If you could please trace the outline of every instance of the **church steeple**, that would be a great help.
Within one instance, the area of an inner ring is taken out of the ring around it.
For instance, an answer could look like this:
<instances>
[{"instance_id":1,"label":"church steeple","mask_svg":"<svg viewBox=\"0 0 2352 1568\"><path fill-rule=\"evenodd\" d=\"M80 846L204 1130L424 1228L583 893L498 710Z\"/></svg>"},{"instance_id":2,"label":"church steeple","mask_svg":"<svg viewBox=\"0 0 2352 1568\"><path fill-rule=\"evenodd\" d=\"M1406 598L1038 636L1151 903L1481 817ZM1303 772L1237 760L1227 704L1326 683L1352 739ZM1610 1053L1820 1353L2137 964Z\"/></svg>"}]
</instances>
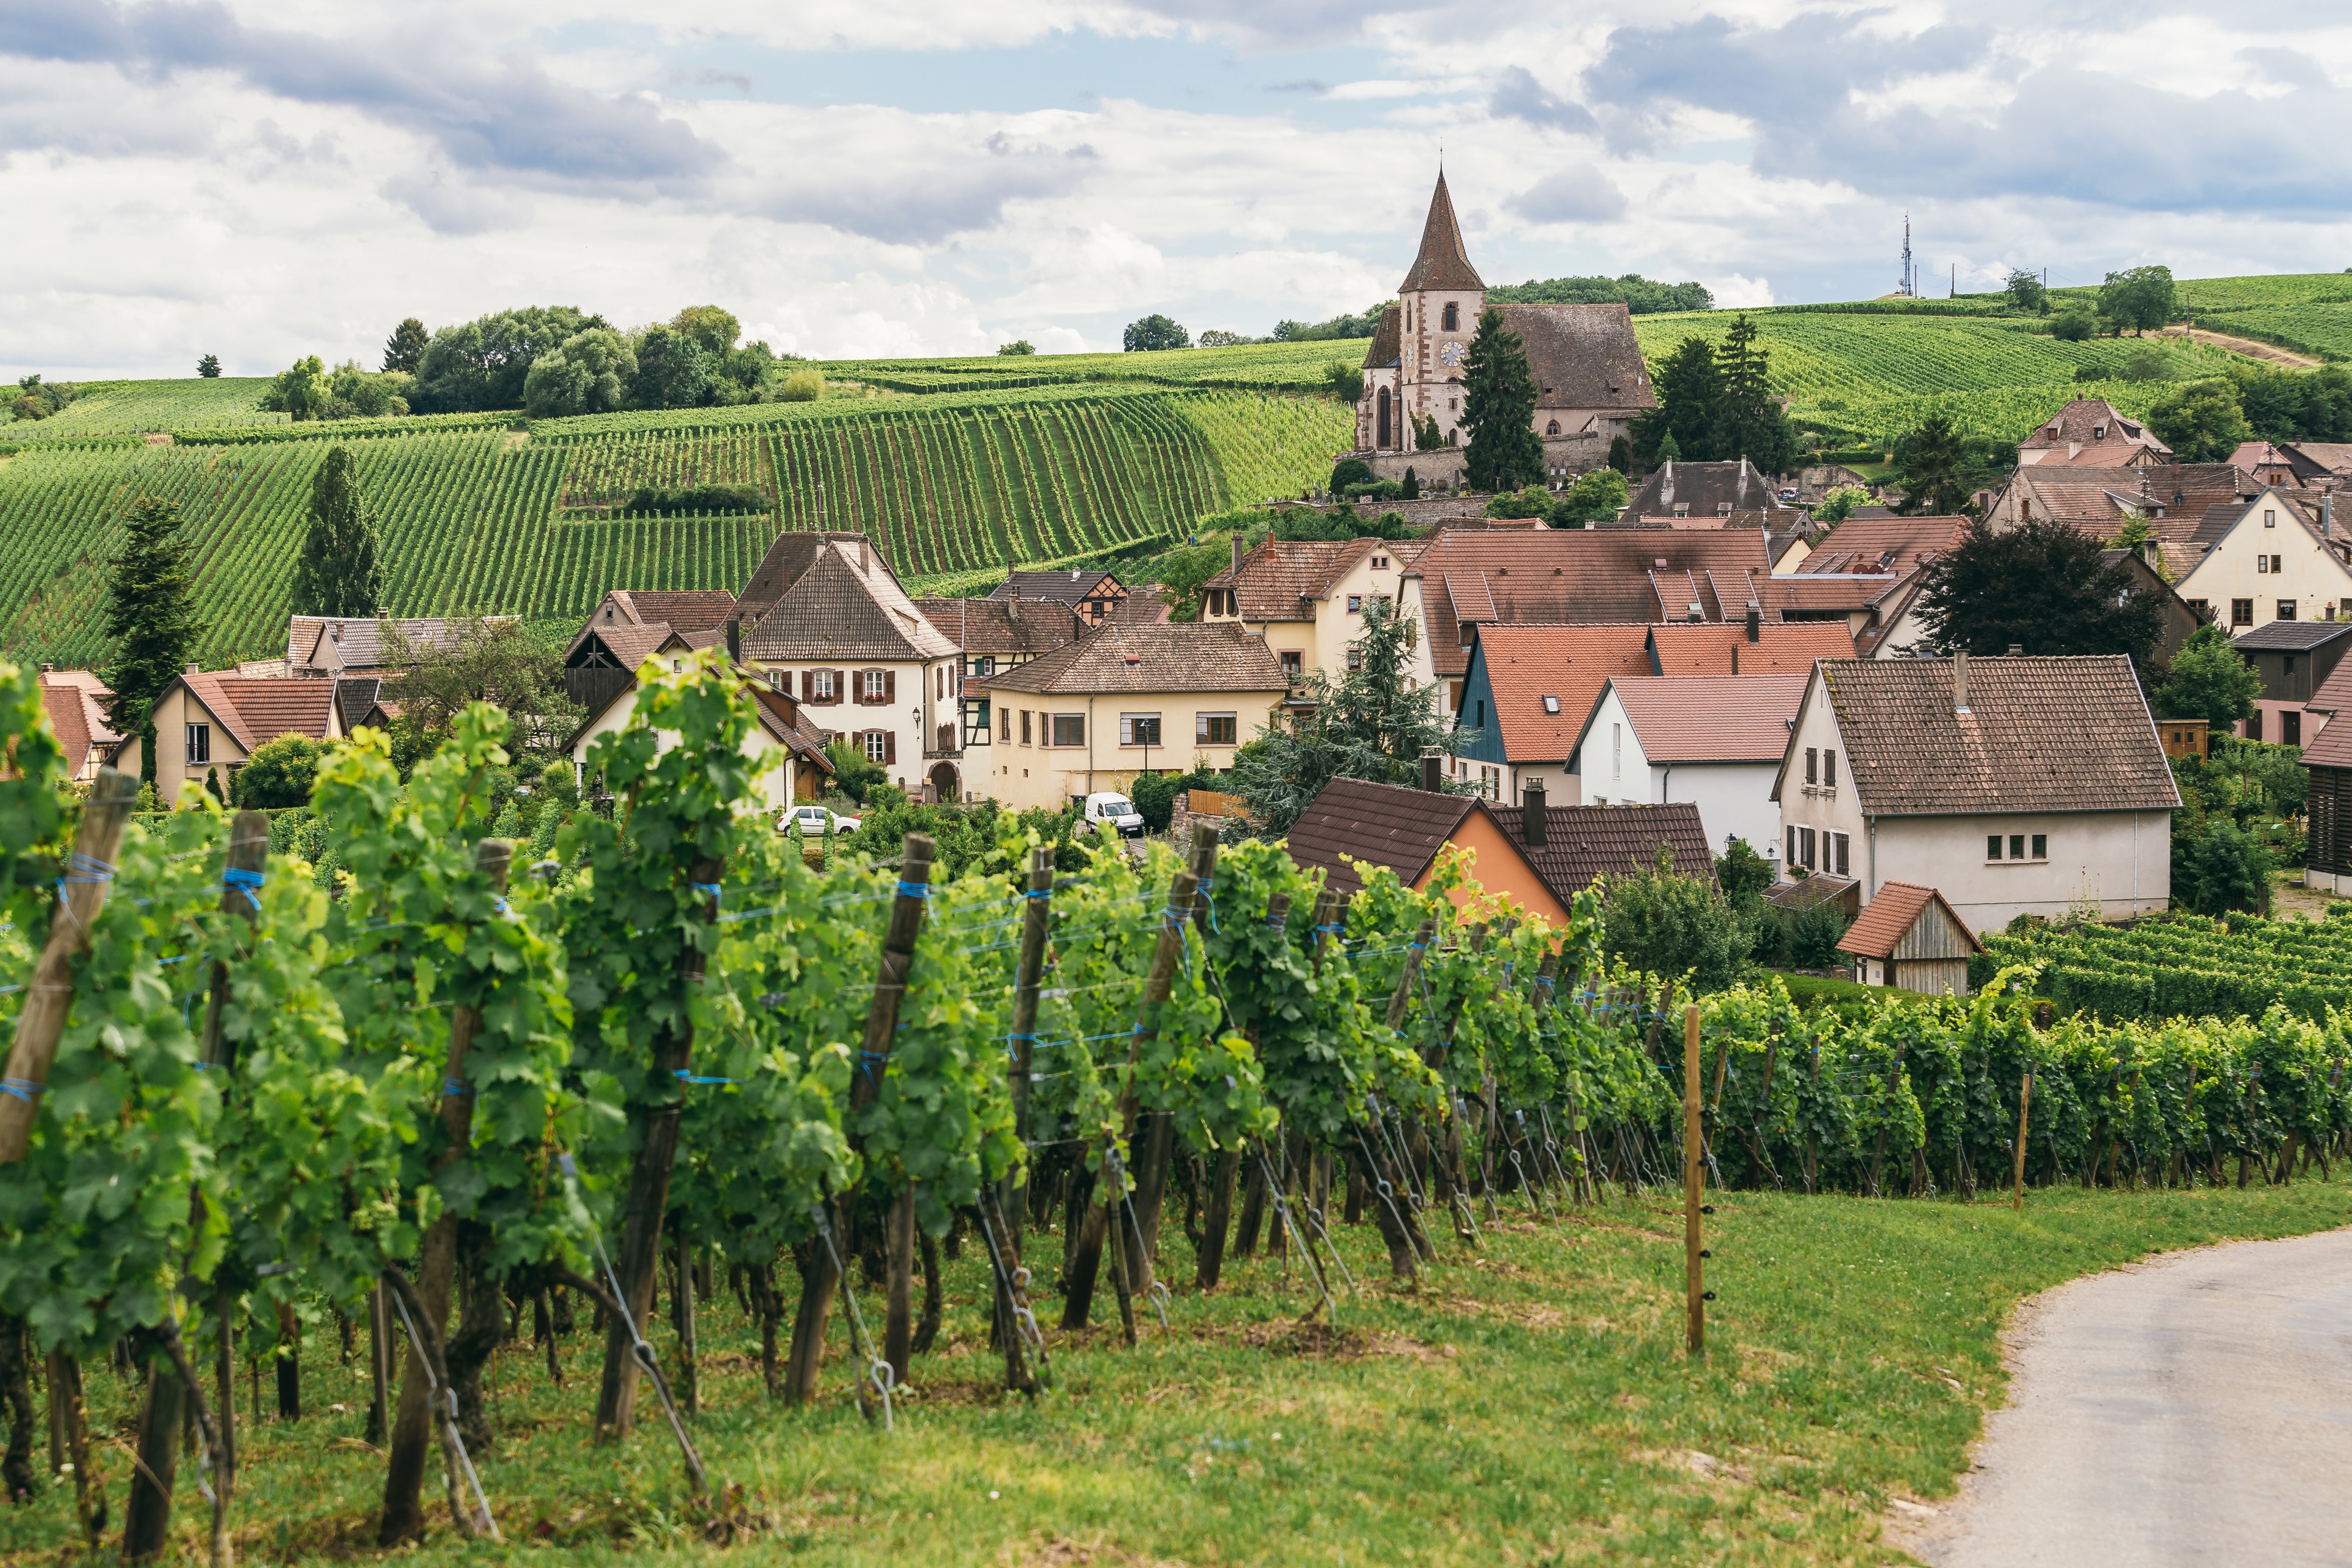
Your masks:
<instances>
[{"instance_id":1,"label":"church steeple","mask_svg":"<svg viewBox=\"0 0 2352 1568\"><path fill-rule=\"evenodd\" d=\"M1418 254L1399 290L1401 294L1423 290L1448 289L1484 291L1484 283L1468 259L1444 174L1441 169L1432 198Z\"/></svg>"}]
</instances>

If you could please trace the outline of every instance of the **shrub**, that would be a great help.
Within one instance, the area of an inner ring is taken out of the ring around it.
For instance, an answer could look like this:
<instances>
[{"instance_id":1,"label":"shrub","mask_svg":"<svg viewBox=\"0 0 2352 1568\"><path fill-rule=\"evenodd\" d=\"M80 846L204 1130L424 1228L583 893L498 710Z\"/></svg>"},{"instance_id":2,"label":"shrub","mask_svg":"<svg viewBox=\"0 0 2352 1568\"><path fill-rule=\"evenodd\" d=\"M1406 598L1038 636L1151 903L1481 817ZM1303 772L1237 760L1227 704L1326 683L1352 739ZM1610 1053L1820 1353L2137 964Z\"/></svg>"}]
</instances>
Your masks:
<instances>
[{"instance_id":1,"label":"shrub","mask_svg":"<svg viewBox=\"0 0 2352 1568\"><path fill-rule=\"evenodd\" d=\"M2096 327L2095 321L2090 312L2078 307L2071 307L2051 319L2049 331L2053 337L2066 342L2084 342L2093 336Z\"/></svg>"},{"instance_id":2,"label":"shrub","mask_svg":"<svg viewBox=\"0 0 2352 1568\"><path fill-rule=\"evenodd\" d=\"M825 384L822 371L812 366L793 372L784 378L778 395L779 401L794 402L820 400L824 395Z\"/></svg>"},{"instance_id":3,"label":"shrub","mask_svg":"<svg viewBox=\"0 0 2352 1568\"><path fill-rule=\"evenodd\" d=\"M241 808L264 810L308 805L317 768L326 750L319 742L301 734L285 734L265 743L252 752L246 764L235 776L233 785L234 804Z\"/></svg>"},{"instance_id":4,"label":"shrub","mask_svg":"<svg viewBox=\"0 0 2352 1568\"><path fill-rule=\"evenodd\" d=\"M635 490L626 504L627 511L669 515L741 511L762 511L768 509L767 497L755 486L703 484L673 490L646 486Z\"/></svg>"},{"instance_id":5,"label":"shrub","mask_svg":"<svg viewBox=\"0 0 2352 1568\"><path fill-rule=\"evenodd\" d=\"M1604 940L1608 956L1654 973L1674 976L1688 975L1698 989L1716 989L1729 984L1754 945L1756 931L1750 917L1743 916L1713 885L1674 872L1671 854L1662 849L1656 867L1609 883L1604 891Z\"/></svg>"},{"instance_id":6,"label":"shrub","mask_svg":"<svg viewBox=\"0 0 2352 1568\"><path fill-rule=\"evenodd\" d=\"M835 789L855 804L864 806L870 794L893 787L887 784L887 773L884 767L866 759L863 752L845 738L834 740L826 748L826 757L833 766Z\"/></svg>"},{"instance_id":7,"label":"shrub","mask_svg":"<svg viewBox=\"0 0 2352 1568\"><path fill-rule=\"evenodd\" d=\"M1344 458L1335 464L1328 488L1334 494L1344 493L1349 486L1360 483L1370 483L1375 478L1368 461L1356 458Z\"/></svg>"}]
</instances>

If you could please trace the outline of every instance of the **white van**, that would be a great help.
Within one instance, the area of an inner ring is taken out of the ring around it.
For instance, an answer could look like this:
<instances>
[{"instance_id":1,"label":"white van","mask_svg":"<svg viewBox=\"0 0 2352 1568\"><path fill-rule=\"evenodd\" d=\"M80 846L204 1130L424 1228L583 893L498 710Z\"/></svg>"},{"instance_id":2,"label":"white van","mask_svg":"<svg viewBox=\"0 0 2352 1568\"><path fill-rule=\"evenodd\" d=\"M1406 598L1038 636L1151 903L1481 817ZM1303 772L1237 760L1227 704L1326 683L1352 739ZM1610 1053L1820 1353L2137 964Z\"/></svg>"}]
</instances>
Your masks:
<instances>
[{"instance_id":1,"label":"white van","mask_svg":"<svg viewBox=\"0 0 2352 1568\"><path fill-rule=\"evenodd\" d=\"M1098 792L1087 796L1084 801L1082 828L1093 832L1115 832L1125 837L1141 837L1146 830L1143 818L1127 797L1116 792Z\"/></svg>"}]
</instances>

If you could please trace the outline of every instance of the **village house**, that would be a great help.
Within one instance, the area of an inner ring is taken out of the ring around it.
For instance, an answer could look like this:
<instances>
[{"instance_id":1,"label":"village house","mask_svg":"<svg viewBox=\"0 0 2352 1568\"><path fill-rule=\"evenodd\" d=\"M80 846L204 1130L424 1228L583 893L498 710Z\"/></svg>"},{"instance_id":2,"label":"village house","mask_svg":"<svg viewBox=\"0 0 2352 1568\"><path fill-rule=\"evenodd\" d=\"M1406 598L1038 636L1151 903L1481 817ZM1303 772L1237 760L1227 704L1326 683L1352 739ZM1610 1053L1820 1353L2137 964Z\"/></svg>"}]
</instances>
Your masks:
<instances>
[{"instance_id":1,"label":"village house","mask_svg":"<svg viewBox=\"0 0 2352 1568\"><path fill-rule=\"evenodd\" d=\"M782 813L797 801L814 799L834 771L824 752L830 737L808 718L796 700L749 669L740 671L745 689L757 705L759 723L747 735L741 748L744 756L766 766L756 781L761 805L771 815ZM588 752L598 737L626 728L633 717L639 687L635 676L586 715L563 743L583 792L599 793L598 783L591 774ZM686 658L682 637L673 631L662 657ZM658 748L666 752L677 742L675 733L661 731L656 737Z\"/></svg>"},{"instance_id":2,"label":"village house","mask_svg":"<svg viewBox=\"0 0 2352 1568\"><path fill-rule=\"evenodd\" d=\"M1592 805L1688 803L1696 806L1715 847L1739 837L1767 859L1776 858L1780 813L1772 793L1795 714L1811 678L1810 670L1797 673L1612 677L1605 684L1576 741L1581 784Z\"/></svg>"},{"instance_id":3,"label":"village house","mask_svg":"<svg viewBox=\"0 0 2352 1568\"><path fill-rule=\"evenodd\" d=\"M229 799L235 778L254 752L281 735L299 734L321 742L341 739L346 733L336 701L339 681L256 678L203 672L192 663L157 701L153 718L157 745L154 779L158 799L168 805L176 802L183 784L190 780L211 788L224 801ZM126 772L141 772L140 742L134 737L122 745L115 766Z\"/></svg>"},{"instance_id":4,"label":"village house","mask_svg":"<svg viewBox=\"0 0 2352 1568\"><path fill-rule=\"evenodd\" d=\"M1735 514L1753 512L1798 514L1798 508L1780 500L1774 483L1744 457L1733 461L1692 462L1666 459L1649 474L1629 498L1624 514L1645 519L1679 520L1703 523L1708 518L1728 519Z\"/></svg>"},{"instance_id":5,"label":"village house","mask_svg":"<svg viewBox=\"0 0 2352 1568\"><path fill-rule=\"evenodd\" d=\"M1272 648L1294 691L1304 685L1307 673L1320 668L1335 685L1350 667L1368 606L1382 603L1405 618L1407 635L1418 651L1422 634L1421 585L1409 571L1424 546L1414 541L1287 542L1268 538L1250 550L1236 534L1232 541L1232 564L1202 585L1201 624L1239 624Z\"/></svg>"},{"instance_id":6,"label":"village house","mask_svg":"<svg viewBox=\"0 0 2352 1568\"><path fill-rule=\"evenodd\" d=\"M1418 252L1392 303L1385 310L1363 361L1364 388L1359 403L1354 446L1381 479L1400 479L1409 464L1424 483L1452 484L1461 474L1462 367L1486 302L1486 286L1469 259L1443 173L1433 193ZM1632 418L1657 404L1626 306L1619 304L1496 304L1506 328L1521 337L1538 392L1533 425L1542 440L1546 470L1557 479L1604 462L1612 440L1628 435ZM1422 440L1434 438L1433 449L1419 449Z\"/></svg>"},{"instance_id":7,"label":"village house","mask_svg":"<svg viewBox=\"0 0 2352 1568\"><path fill-rule=\"evenodd\" d=\"M961 711L963 680L960 650L915 607L880 551L864 534L788 531L778 536L740 597L742 659L777 691L794 698L813 723L846 740L901 788L945 803L965 799Z\"/></svg>"},{"instance_id":8,"label":"village house","mask_svg":"<svg viewBox=\"0 0 2352 1568\"><path fill-rule=\"evenodd\" d=\"M1323 871L1327 885L1347 899L1361 889L1366 868L1387 868L1407 887L1423 889L1431 880L1448 845L1469 853L1475 889L1457 889L1450 895L1458 907L1478 895L1509 897L1524 912L1565 929L1576 897L1600 878L1633 876L1668 858L1677 871L1714 886L1714 860L1696 812L1688 805L1612 808L1549 805L1538 787L1523 807L1499 806L1471 795L1442 792L1433 757L1424 757L1422 785L1416 788L1346 778L1331 779L1290 829L1286 841L1291 858L1306 872Z\"/></svg>"},{"instance_id":9,"label":"village house","mask_svg":"<svg viewBox=\"0 0 2352 1568\"><path fill-rule=\"evenodd\" d=\"M725 623L737 614L737 595L726 590L607 590L566 647L564 658L566 695L587 709L598 708L630 682L638 666L675 634L691 647L714 646Z\"/></svg>"},{"instance_id":10,"label":"village house","mask_svg":"<svg viewBox=\"0 0 2352 1568\"><path fill-rule=\"evenodd\" d=\"M294 678L333 679L348 675L397 673L400 644L414 653L452 647L476 623L465 617L329 617L289 616L284 673ZM517 623L517 616L480 616L480 626L493 627Z\"/></svg>"},{"instance_id":11,"label":"village house","mask_svg":"<svg viewBox=\"0 0 2352 1568\"><path fill-rule=\"evenodd\" d=\"M1470 658L1455 726L1465 733L1462 753L1444 761L1448 776L1468 782L1489 800L1518 805L1527 783L1540 779L1556 806L1625 798L1617 790L1588 788L1577 743L1604 687L1612 678L1675 678L1805 674L1818 658L1853 657L1854 641L1841 622L1786 623L1759 617L1736 623L1496 624L1479 627Z\"/></svg>"},{"instance_id":12,"label":"village house","mask_svg":"<svg viewBox=\"0 0 2352 1568\"><path fill-rule=\"evenodd\" d=\"M2194 565L2175 585L2190 608L2237 633L2274 621L2328 620L2352 609L2352 540L2337 531L2333 514L2334 492L2322 492L2310 508L2295 494L2270 486L2245 501L2208 510L2193 537L2201 551Z\"/></svg>"},{"instance_id":13,"label":"village house","mask_svg":"<svg viewBox=\"0 0 2352 1568\"><path fill-rule=\"evenodd\" d=\"M127 738L115 729L108 710L113 692L93 670L58 670L45 663L38 671L38 686L47 721L61 748L68 779L76 783L89 783L100 769L112 764Z\"/></svg>"},{"instance_id":14,"label":"village house","mask_svg":"<svg viewBox=\"0 0 2352 1568\"><path fill-rule=\"evenodd\" d=\"M2072 400L2018 445L2018 463L2021 468L2101 467L2116 468L2165 464L2171 462L2172 450L2140 422L2122 415L2104 399L2082 398Z\"/></svg>"},{"instance_id":15,"label":"village house","mask_svg":"<svg viewBox=\"0 0 2352 1568\"><path fill-rule=\"evenodd\" d=\"M2299 746L2318 733L2326 717L2314 710L2352 647L2352 618L2327 621L2274 620L2233 638L2233 647L2252 665L2263 681L2253 713L2235 729L2247 739ZM2326 714L2332 714L2337 694L2328 694Z\"/></svg>"},{"instance_id":16,"label":"village house","mask_svg":"<svg viewBox=\"0 0 2352 1568\"><path fill-rule=\"evenodd\" d=\"M1090 626L1068 604L1052 599L1026 601L1011 595L999 598L922 598L913 601L925 618L960 650L964 695L961 701L961 744L966 752L991 745L993 729L991 702L985 687L972 684L1074 642ZM985 759L967 757L966 773L985 783L995 773Z\"/></svg>"},{"instance_id":17,"label":"village house","mask_svg":"<svg viewBox=\"0 0 2352 1568\"><path fill-rule=\"evenodd\" d=\"M2352 894L2352 722L2338 726L2330 721L2305 746L2301 761L2308 773L2305 886L2333 894ZM2339 677L2352 674L2352 665L2341 668Z\"/></svg>"},{"instance_id":18,"label":"village house","mask_svg":"<svg viewBox=\"0 0 2352 1568\"><path fill-rule=\"evenodd\" d=\"M2164 910L2170 900L2170 818L2180 799L2131 661L2124 656L1969 658L1822 661L1809 680L1772 793L1780 805L1783 873L1855 878L1864 910L1885 885L1897 880L1940 889L1972 932L2001 928L2020 913L2055 917L2083 908L2112 919Z\"/></svg>"},{"instance_id":19,"label":"village house","mask_svg":"<svg viewBox=\"0 0 2352 1568\"><path fill-rule=\"evenodd\" d=\"M1265 642L1236 624L1165 623L1128 626L1113 621L1065 646L1001 671L981 683L992 706L996 731L983 764L993 771L975 786L1009 806L1058 808L1098 791L1128 791L1142 773L1229 772L1235 750L1272 721L1289 689L1282 666Z\"/></svg>"},{"instance_id":20,"label":"village house","mask_svg":"<svg viewBox=\"0 0 2352 1568\"><path fill-rule=\"evenodd\" d=\"M1113 574L1073 568L1063 571L1013 571L988 595L996 600L1028 599L1051 601L1066 606L1089 626L1097 626L1116 614L1129 593Z\"/></svg>"}]
</instances>

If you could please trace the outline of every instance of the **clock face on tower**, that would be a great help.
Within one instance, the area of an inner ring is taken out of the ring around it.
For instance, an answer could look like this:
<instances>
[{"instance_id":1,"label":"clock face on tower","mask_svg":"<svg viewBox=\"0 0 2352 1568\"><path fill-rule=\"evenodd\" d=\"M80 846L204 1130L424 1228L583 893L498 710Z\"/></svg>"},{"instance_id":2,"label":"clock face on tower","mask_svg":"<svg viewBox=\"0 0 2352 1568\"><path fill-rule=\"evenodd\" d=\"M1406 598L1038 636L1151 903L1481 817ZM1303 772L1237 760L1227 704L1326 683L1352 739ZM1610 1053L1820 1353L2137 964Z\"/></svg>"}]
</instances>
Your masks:
<instances>
[{"instance_id":1,"label":"clock face on tower","mask_svg":"<svg viewBox=\"0 0 2352 1568\"><path fill-rule=\"evenodd\" d=\"M1461 363L1465 355L1465 346L1458 342L1448 342L1443 345L1439 354L1442 362L1447 368L1457 368Z\"/></svg>"}]
</instances>

